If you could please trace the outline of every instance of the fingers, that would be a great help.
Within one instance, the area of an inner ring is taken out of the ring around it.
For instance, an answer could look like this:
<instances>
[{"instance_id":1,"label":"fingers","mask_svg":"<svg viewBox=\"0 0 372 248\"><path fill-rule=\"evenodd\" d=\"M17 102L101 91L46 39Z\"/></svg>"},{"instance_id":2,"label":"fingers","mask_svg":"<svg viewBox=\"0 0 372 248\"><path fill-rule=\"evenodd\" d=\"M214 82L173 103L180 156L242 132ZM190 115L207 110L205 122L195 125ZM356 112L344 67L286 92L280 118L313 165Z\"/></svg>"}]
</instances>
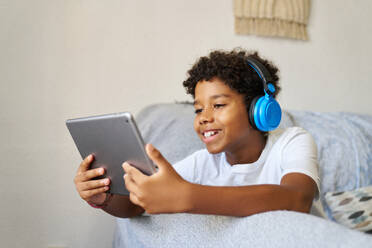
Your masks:
<instances>
[{"instance_id":1,"label":"fingers","mask_svg":"<svg viewBox=\"0 0 372 248\"><path fill-rule=\"evenodd\" d=\"M109 186L110 182L110 179L108 178L104 178L106 179L98 180L94 180L81 183L78 186L79 190L82 191L90 190L95 189L106 186Z\"/></svg>"},{"instance_id":2,"label":"fingers","mask_svg":"<svg viewBox=\"0 0 372 248\"><path fill-rule=\"evenodd\" d=\"M96 202L98 203L102 201L106 194L105 194L109 189L110 179L108 178L97 180L92 180L97 177L105 174L104 168L89 169L95 157L91 154L85 158L81 163L77 171L77 173L74 179L75 187L79 194L82 199L88 202Z\"/></svg>"},{"instance_id":3,"label":"fingers","mask_svg":"<svg viewBox=\"0 0 372 248\"><path fill-rule=\"evenodd\" d=\"M106 179L97 180L81 181L75 182L75 185L80 197L86 201L90 201L92 197L93 197L99 194L104 193L109 190L110 179L108 178L104 178Z\"/></svg>"},{"instance_id":4,"label":"fingers","mask_svg":"<svg viewBox=\"0 0 372 248\"><path fill-rule=\"evenodd\" d=\"M94 159L94 158L93 154L91 154L87 156L81 163L78 169L78 174L82 173L88 170L90 166L90 165Z\"/></svg>"},{"instance_id":5,"label":"fingers","mask_svg":"<svg viewBox=\"0 0 372 248\"><path fill-rule=\"evenodd\" d=\"M83 181L75 183L76 188L78 192L82 199L87 200L88 202L91 197L101 193L103 193L109 190L110 180L109 178L104 178L106 179L97 180Z\"/></svg>"},{"instance_id":6,"label":"fingers","mask_svg":"<svg viewBox=\"0 0 372 248\"><path fill-rule=\"evenodd\" d=\"M157 149L151 144L147 144L145 148L146 148L146 151L151 160L157 165L158 165L159 169L166 167L172 166L169 163Z\"/></svg>"},{"instance_id":7,"label":"fingers","mask_svg":"<svg viewBox=\"0 0 372 248\"><path fill-rule=\"evenodd\" d=\"M125 174L123 178L124 178L124 182L126 187L128 191L132 193L132 192L137 194L139 189L138 186L128 174Z\"/></svg>"},{"instance_id":8,"label":"fingers","mask_svg":"<svg viewBox=\"0 0 372 248\"><path fill-rule=\"evenodd\" d=\"M130 193L129 198L132 203L136 205L141 206L141 205L140 201L139 201L137 196L133 193Z\"/></svg>"},{"instance_id":9,"label":"fingers","mask_svg":"<svg viewBox=\"0 0 372 248\"><path fill-rule=\"evenodd\" d=\"M89 169L90 164L93 160L93 156L91 155L84 159L79 168L78 172L74 179L75 186L81 198L87 201L89 201L91 197L95 196L95 195L103 193L109 190L110 179L108 178L97 180L92 180L97 177L104 175L105 171L104 168Z\"/></svg>"},{"instance_id":10,"label":"fingers","mask_svg":"<svg viewBox=\"0 0 372 248\"><path fill-rule=\"evenodd\" d=\"M89 190L79 192L80 195L82 199L86 200L84 201L89 201L92 197L99 194L104 193L107 191L108 191L109 187L107 186L105 186L100 188Z\"/></svg>"},{"instance_id":11,"label":"fingers","mask_svg":"<svg viewBox=\"0 0 372 248\"><path fill-rule=\"evenodd\" d=\"M76 175L74 180L75 184L92 180L94 178L99 177L97 176L102 176L105 172L106 171L102 168L96 168L98 169L94 169L79 173Z\"/></svg>"},{"instance_id":12,"label":"fingers","mask_svg":"<svg viewBox=\"0 0 372 248\"><path fill-rule=\"evenodd\" d=\"M132 203L137 205L141 207L141 203L137 195L140 194L140 190L138 184L134 181L132 176L134 171L134 170L130 169L132 168L136 169L127 163L123 163L123 167L126 172L123 177L124 179L125 185L127 189L130 193L129 198Z\"/></svg>"},{"instance_id":13,"label":"fingers","mask_svg":"<svg viewBox=\"0 0 372 248\"><path fill-rule=\"evenodd\" d=\"M146 176L140 171L136 168L130 165L129 163L125 162L124 162L122 166L125 172L125 173L129 175L132 181L133 179L134 183L141 183L145 180Z\"/></svg>"}]
</instances>

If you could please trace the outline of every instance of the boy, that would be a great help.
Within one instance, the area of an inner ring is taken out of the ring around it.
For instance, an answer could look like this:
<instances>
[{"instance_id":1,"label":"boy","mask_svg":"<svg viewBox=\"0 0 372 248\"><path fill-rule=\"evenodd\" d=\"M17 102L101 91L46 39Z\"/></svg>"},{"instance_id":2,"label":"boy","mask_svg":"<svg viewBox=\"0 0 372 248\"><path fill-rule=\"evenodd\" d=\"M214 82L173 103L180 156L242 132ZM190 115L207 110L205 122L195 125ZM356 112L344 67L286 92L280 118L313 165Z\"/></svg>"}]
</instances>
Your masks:
<instances>
[{"instance_id":1,"label":"boy","mask_svg":"<svg viewBox=\"0 0 372 248\"><path fill-rule=\"evenodd\" d=\"M158 172L148 177L127 163L123 164L125 184L130 193L130 197L106 194L110 183L108 179L93 182L91 179L104 173L103 169L88 170L93 157L89 156L82 162L75 179L75 185L81 197L93 206L101 208L109 214L119 217L130 217L140 215L145 211L152 214L163 213L178 213L182 212L236 216L246 216L272 210L290 210L309 213L314 198L319 194L319 185L316 146L311 136L304 130L298 127L268 132L252 117L258 97L268 92L275 97L279 91L277 69L269 62L260 58L257 53L250 54L244 51L235 50L230 52L216 51L205 57L201 57L189 71L189 77L183 84L194 99L195 115L194 128L197 134L205 144L206 149L198 151L172 166L164 158L151 144L146 145L146 152L159 168ZM264 81L263 75L249 60L257 61L269 75L270 88Z\"/></svg>"}]
</instances>

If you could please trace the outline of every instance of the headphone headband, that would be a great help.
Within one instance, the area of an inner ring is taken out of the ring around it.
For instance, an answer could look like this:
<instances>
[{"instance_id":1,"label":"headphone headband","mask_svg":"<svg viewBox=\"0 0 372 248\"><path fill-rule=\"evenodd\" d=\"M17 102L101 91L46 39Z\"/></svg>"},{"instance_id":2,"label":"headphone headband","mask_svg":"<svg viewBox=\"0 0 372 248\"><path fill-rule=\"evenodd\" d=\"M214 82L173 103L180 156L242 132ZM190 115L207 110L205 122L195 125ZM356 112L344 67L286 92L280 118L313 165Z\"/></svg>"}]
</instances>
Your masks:
<instances>
[{"instance_id":1,"label":"headphone headband","mask_svg":"<svg viewBox=\"0 0 372 248\"><path fill-rule=\"evenodd\" d=\"M247 59L248 64L254 69L262 80L264 88L264 91L271 96L272 96L275 91L275 87L273 91L272 88L267 85L271 83L271 75L267 69L262 63L252 56L249 56Z\"/></svg>"},{"instance_id":2,"label":"headphone headband","mask_svg":"<svg viewBox=\"0 0 372 248\"><path fill-rule=\"evenodd\" d=\"M248 115L252 127L260 131L264 131L265 132L273 130L279 126L281 119L282 112L279 103L274 99L273 94L275 91L275 87L271 82L272 78L269 72L265 66L257 59L250 55L247 59L247 63L254 69L261 79L263 83L265 94L265 96L258 96L253 99L249 107L249 111Z\"/></svg>"}]
</instances>

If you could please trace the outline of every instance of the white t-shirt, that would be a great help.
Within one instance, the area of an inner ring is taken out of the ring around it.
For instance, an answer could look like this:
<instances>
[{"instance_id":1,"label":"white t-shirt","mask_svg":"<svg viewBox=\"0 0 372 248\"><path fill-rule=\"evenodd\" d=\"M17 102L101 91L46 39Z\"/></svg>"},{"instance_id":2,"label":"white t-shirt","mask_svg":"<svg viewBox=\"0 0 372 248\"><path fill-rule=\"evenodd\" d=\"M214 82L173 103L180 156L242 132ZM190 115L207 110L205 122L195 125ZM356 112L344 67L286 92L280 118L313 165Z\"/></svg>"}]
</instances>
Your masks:
<instances>
[{"instance_id":1,"label":"white t-shirt","mask_svg":"<svg viewBox=\"0 0 372 248\"><path fill-rule=\"evenodd\" d=\"M312 178L317 185L318 191L315 198L318 199L320 190L320 182L318 174L317 147L311 135L306 131L298 126L285 129L278 129L270 132L264 149L256 162L248 164L236 164L232 166L227 162L225 153L211 154L205 149L197 151L174 165L175 170L186 180L190 182L203 185L218 186L238 186L264 184L275 184L279 185L283 176L289 173L302 173Z\"/></svg>"}]
</instances>

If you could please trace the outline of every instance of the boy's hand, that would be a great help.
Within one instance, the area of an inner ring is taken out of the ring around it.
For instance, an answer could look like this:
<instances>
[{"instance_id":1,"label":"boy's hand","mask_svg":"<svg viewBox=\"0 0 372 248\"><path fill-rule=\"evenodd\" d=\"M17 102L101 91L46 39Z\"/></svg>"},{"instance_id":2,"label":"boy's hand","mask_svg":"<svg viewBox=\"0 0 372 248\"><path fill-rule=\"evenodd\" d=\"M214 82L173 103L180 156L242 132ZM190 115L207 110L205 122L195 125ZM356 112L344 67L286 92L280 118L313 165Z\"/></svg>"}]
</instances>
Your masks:
<instances>
[{"instance_id":1,"label":"boy's hand","mask_svg":"<svg viewBox=\"0 0 372 248\"><path fill-rule=\"evenodd\" d=\"M185 212L189 207L189 186L188 188L189 183L180 177L169 162L163 157L161 153L150 144L146 145L146 151L151 160L158 166L159 170L154 174L150 176L145 175L137 169L126 162L123 164L123 168L126 174L124 176L125 184L130 194L130 199L133 203L142 207L149 213L153 214L158 213L168 213Z\"/></svg>"},{"instance_id":2,"label":"boy's hand","mask_svg":"<svg viewBox=\"0 0 372 248\"><path fill-rule=\"evenodd\" d=\"M105 201L106 197L106 193L109 189L110 180L107 178L98 180L94 180L95 177L103 175L105 172L103 168L91 169L90 170L90 166L94 159L94 156L91 154L84 159L80 165L74 179L74 183L77 191L82 199L90 203L100 205Z\"/></svg>"}]
</instances>

